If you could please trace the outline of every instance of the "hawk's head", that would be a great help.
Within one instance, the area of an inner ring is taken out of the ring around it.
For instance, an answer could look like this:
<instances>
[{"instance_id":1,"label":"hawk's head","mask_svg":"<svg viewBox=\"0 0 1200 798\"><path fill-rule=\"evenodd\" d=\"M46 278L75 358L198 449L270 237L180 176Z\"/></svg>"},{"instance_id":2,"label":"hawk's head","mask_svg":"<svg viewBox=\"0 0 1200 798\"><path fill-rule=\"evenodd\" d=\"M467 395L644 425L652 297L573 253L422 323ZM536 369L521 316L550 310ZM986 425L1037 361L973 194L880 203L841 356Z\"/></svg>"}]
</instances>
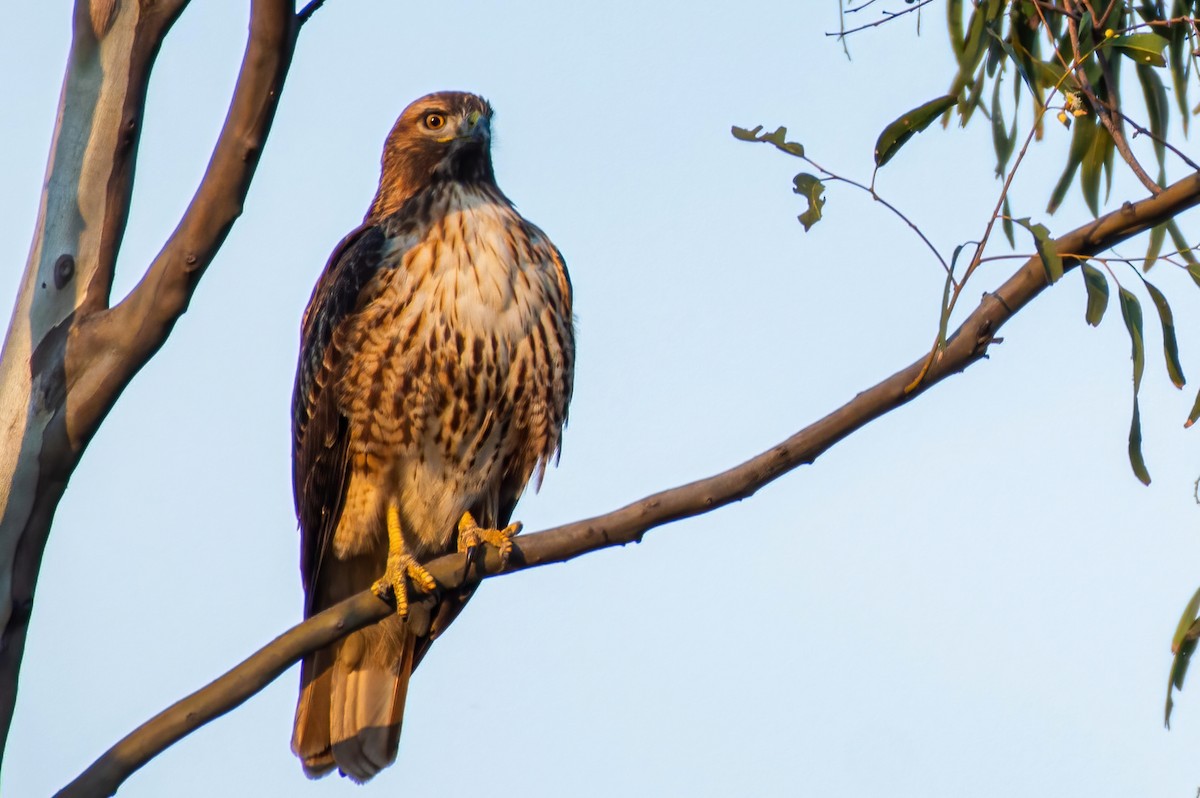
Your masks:
<instances>
[{"instance_id":1,"label":"hawk's head","mask_svg":"<svg viewBox=\"0 0 1200 798\"><path fill-rule=\"evenodd\" d=\"M382 158L382 171L379 189L369 216L379 218L397 210L405 200L432 183L442 181L495 183L490 154L490 125L493 109L483 97L463 92L440 92L427 95L411 103L398 118L386 141Z\"/></svg>"}]
</instances>

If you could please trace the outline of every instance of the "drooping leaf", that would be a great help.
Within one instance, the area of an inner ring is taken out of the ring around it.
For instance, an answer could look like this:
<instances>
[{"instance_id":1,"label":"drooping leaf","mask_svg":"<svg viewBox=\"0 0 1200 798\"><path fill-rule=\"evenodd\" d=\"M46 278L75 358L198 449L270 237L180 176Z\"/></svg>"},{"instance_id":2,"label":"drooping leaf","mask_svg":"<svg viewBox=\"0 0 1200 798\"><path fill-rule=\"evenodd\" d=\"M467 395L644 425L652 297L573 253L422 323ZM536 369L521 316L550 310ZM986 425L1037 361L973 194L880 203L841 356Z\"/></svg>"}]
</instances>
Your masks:
<instances>
[{"instance_id":1,"label":"drooping leaf","mask_svg":"<svg viewBox=\"0 0 1200 798\"><path fill-rule=\"evenodd\" d=\"M1048 283L1053 284L1063 277L1064 269L1062 258L1058 253L1056 244L1045 225L1038 223L1031 223L1030 218L1026 218L1012 220L1026 229L1033 235L1036 250L1041 259Z\"/></svg>"},{"instance_id":2,"label":"drooping leaf","mask_svg":"<svg viewBox=\"0 0 1200 798\"><path fill-rule=\"evenodd\" d=\"M916 133L925 129L942 113L954 105L957 101L953 95L947 95L923 104L901 116L886 127L880 135L875 146L875 160L877 167L881 167L888 162L905 143Z\"/></svg>"},{"instance_id":3,"label":"drooping leaf","mask_svg":"<svg viewBox=\"0 0 1200 798\"><path fill-rule=\"evenodd\" d=\"M1000 38L998 34L991 34L998 40L1017 70L1022 79L1037 102L1038 107L1042 106L1042 96L1040 84L1036 81L1029 65L1037 63L1037 59L1030 57L1029 53L1023 49L1019 53L1014 44Z\"/></svg>"},{"instance_id":4,"label":"drooping leaf","mask_svg":"<svg viewBox=\"0 0 1200 798\"><path fill-rule=\"evenodd\" d=\"M1190 244L1188 243L1176 221L1173 218L1164 223L1172 240L1173 245L1187 264L1189 273L1195 282L1200 286L1200 263L1197 259Z\"/></svg>"},{"instance_id":5,"label":"drooping leaf","mask_svg":"<svg viewBox=\"0 0 1200 798\"><path fill-rule=\"evenodd\" d=\"M1081 185L1086 203L1094 216L1099 216L1100 205L1099 194L1100 179L1104 165L1106 146L1111 144L1111 138L1107 130L1096 124L1094 135L1091 140L1091 144L1081 163Z\"/></svg>"},{"instance_id":6,"label":"drooping leaf","mask_svg":"<svg viewBox=\"0 0 1200 798\"><path fill-rule=\"evenodd\" d=\"M993 141L997 159L996 176L1003 176L1010 158L1013 152L1015 143L1014 138L1010 136L1003 117L1003 109L1000 97L1001 80L995 79L991 104L991 117Z\"/></svg>"},{"instance_id":7,"label":"drooping leaf","mask_svg":"<svg viewBox=\"0 0 1200 798\"><path fill-rule=\"evenodd\" d=\"M1190 53L1187 48L1188 24L1172 24L1169 30L1169 61L1174 92L1181 119L1184 135L1187 135L1190 116L1187 97L1188 83L1188 72L1191 64ZM1180 17L1188 15L1186 11L1181 10Z\"/></svg>"},{"instance_id":8,"label":"drooping leaf","mask_svg":"<svg viewBox=\"0 0 1200 798\"><path fill-rule=\"evenodd\" d=\"M821 195L824 190L824 186L820 179L810 173L802 173L795 176L793 192L802 196L808 201L808 209L798 217L806 232L818 221L822 218L822 209L825 202Z\"/></svg>"},{"instance_id":9,"label":"drooping leaf","mask_svg":"<svg viewBox=\"0 0 1200 798\"><path fill-rule=\"evenodd\" d=\"M987 49L987 44L985 32L988 28L986 8L978 6L971 13L962 49L958 54L959 71L952 83L949 94L957 98L970 83Z\"/></svg>"},{"instance_id":10,"label":"drooping leaf","mask_svg":"<svg viewBox=\"0 0 1200 798\"><path fill-rule=\"evenodd\" d=\"M1164 355L1169 376L1175 387L1182 388L1186 382L1179 357L1177 341L1172 311L1164 294L1155 286L1143 278L1144 283L1158 312L1162 328Z\"/></svg>"},{"instance_id":11,"label":"drooping leaf","mask_svg":"<svg viewBox=\"0 0 1200 798\"><path fill-rule=\"evenodd\" d=\"M1170 673L1164 715L1164 725L1169 729L1173 703L1172 694L1173 690L1182 690L1190 659L1200 639L1200 623L1197 623L1197 617L1200 612L1200 589L1198 589L1183 611L1173 639L1171 649L1174 656Z\"/></svg>"},{"instance_id":12,"label":"drooping leaf","mask_svg":"<svg viewBox=\"0 0 1200 798\"><path fill-rule=\"evenodd\" d=\"M965 38L962 14L963 0L947 0L947 18L952 50L961 64L965 45Z\"/></svg>"},{"instance_id":13,"label":"drooping leaf","mask_svg":"<svg viewBox=\"0 0 1200 798\"><path fill-rule=\"evenodd\" d=\"M1058 182L1052 192L1046 212L1053 214L1061 204L1082 161L1091 148L1095 137L1097 125L1094 119L1090 116L1078 118L1075 123L1070 147L1065 168Z\"/></svg>"},{"instance_id":14,"label":"drooping leaf","mask_svg":"<svg viewBox=\"0 0 1200 798\"><path fill-rule=\"evenodd\" d=\"M1165 223L1151 229L1149 237L1147 252L1142 267L1143 272L1148 272L1159 257L1167 232Z\"/></svg>"},{"instance_id":15,"label":"drooping leaf","mask_svg":"<svg viewBox=\"0 0 1200 798\"><path fill-rule=\"evenodd\" d=\"M1109 299L1109 289L1107 280L1102 271L1083 261L1080 266L1087 293L1087 303L1085 317L1088 324L1092 326L1098 326L1106 311Z\"/></svg>"},{"instance_id":16,"label":"drooping leaf","mask_svg":"<svg viewBox=\"0 0 1200 798\"><path fill-rule=\"evenodd\" d=\"M1008 195L1005 194L1002 205L1002 229L1006 237L1011 248L1015 248L1015 236L1014 225L1012 219L1012 214Z\"/></svg>"},{"instance_id":17,"label":"drooping leaf","mask_svg":"<svg viewBox=\"0 0 1200 798\"><path fill-rule=\"evenodd\" d=\"M1191 427L1198 420L1200 420L1200 393L1198 393L1197 397L1186 421L1184 425L1185 429Z\"/></svg>"},{"instance_id":18,"label":"drooping leaf","mask_svg":"<svg viewBox=\"0 0 1200 798\"><path fill-rule=\"evenodd\" d=\"M1143 322L1140 304L1135 295L1118 285L1118 296L1123 319L1131 340L1132 351L1134 399L1128 445L1128 453L1132 469L1139 480L1149 486L1151 479L1145 464L1141 448L1142 439L1138 398L1145 360Z\"/></svg>"},{"instance_id":19,"label":"drooping leaf","mask_svg":"<svg viewBox=\"0 0 1200 798\"><path fill-rule=\"evenodd\" d=\"M1171 645L1171 651L1175 653L1179 652L1185 640L1189 630L1200 615L1200 589L1198 589L1185 607L1178 623ZM1178 688L1182 688L1182 679L1174 685Z\"/></svg>"},{"instance_id":20,"label":"drooping leaf","mask_svg":"<svg viewBox=\"0 0 1200 798\"><path fill-rule=\"evenodd\" d=\"M1161 175L1165 165L1165 140L1169 118L1169 103L1164 85L1154 68L1139 64L1136 71L1142 86L1148 114L1150 130L1154 138L1154 148Z\"/></svg>"},{"instance_id":21,"label":"drooping leaf","mask_svg":"<svg viewBox=\"0 0 1200 798\"><path fill-rule=\"evenodd\" d=\"M1115 37L1107 41L1107 46L1112 47L1140 64L1148 64L1158 67L1164 67L1168 63L1163 55L1163 50L1167 43L1166 39L1152 33L1136 33L1128 35Z\"/></svg>"}]
</instances>

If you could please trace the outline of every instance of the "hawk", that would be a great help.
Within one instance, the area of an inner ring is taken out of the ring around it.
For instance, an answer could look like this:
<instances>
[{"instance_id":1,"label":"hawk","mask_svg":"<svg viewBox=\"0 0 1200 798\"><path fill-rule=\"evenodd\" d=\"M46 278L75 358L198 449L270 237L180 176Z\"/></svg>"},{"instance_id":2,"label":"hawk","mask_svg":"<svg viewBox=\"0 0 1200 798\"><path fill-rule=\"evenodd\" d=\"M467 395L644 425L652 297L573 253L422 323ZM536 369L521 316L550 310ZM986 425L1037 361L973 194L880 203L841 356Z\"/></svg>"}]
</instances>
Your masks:
<instances>
[{"instance_id":1,"label":"hawk","mask_svg":"<svg viewBox=\"0 0 1200 798\"><path fill-rule=\"evenodd\" d=\"M320 276L304 315L293 403L293 481L302 542L301 566L306 618L366 588L395 598L396 614L303 659L292 747L311 778L336 768L357 782L366 781L395 760L409 678L434 638L458 615L472 590L431 596L437 585L421 563L489 542L506 557L519 524L508 524L515 504L532 476L540 484L547 462L557 454L573 383L574 348L570 282L561 254L540 229L524 219L496 185L490 153L491 106L473 93L445 92L425 96L404 109L385 142L379 188L363 223L339 243Z\"/></svg>"}]
</instances>

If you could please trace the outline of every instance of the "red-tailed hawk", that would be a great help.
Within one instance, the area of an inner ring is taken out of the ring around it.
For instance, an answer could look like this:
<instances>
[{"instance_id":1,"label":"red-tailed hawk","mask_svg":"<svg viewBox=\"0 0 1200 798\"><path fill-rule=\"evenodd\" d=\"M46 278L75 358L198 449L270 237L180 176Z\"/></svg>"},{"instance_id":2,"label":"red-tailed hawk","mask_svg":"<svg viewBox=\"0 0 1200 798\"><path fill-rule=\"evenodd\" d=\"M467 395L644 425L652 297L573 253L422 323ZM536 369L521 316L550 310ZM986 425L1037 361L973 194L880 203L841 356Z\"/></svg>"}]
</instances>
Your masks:
<instances>
[{"instance_id":1,"label":"red-tailed hawk","mask_svg":"<svg viewBox=\"0 0 1200 798\"><path fill-rule=\"evenodd\" d=\"M340 243L331 256L305 312L293 407L294 494L301 531L306 618L368 587L396 596L397 614L304 659L292 746L310 777L321 776L336 767L355 781L366 781L395 759L409 677L432 641L460 611L470 591L409 603L409 579L424 593L436 588L421 562L486 542L507 550L519 525L506 526L519 496L535 471L539 482L547 461L556 455L572 389L574 352L570 283L561 255L541 230L521 217L495 183L490 154L491 106L475 94L445 92L422 97L402 112L385 143L379 188L363 224Z\"/></svg>"}]
</instances>

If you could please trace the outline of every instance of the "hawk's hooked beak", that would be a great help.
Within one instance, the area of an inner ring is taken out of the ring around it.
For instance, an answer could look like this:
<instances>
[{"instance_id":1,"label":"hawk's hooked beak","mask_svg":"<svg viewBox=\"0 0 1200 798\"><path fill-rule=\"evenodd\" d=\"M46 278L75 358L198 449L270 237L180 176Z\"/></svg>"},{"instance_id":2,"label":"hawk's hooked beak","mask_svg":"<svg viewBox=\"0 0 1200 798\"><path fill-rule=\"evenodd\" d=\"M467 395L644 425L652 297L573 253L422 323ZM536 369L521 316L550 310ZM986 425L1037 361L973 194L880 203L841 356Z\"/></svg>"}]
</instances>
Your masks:
<instances>
[{"instance_id":1,"label":"hawk's hooked beak","mask_svg":"<svg viewBox=\"0 0 1200 798\"><path fill-rule=\"evenodd\" d=\"M457 132L456 139L461 139L484 141L488 138L490 131L490 125L488 120L480 111L470 111L463 119Z\"/></svg>"}]
</instances>

